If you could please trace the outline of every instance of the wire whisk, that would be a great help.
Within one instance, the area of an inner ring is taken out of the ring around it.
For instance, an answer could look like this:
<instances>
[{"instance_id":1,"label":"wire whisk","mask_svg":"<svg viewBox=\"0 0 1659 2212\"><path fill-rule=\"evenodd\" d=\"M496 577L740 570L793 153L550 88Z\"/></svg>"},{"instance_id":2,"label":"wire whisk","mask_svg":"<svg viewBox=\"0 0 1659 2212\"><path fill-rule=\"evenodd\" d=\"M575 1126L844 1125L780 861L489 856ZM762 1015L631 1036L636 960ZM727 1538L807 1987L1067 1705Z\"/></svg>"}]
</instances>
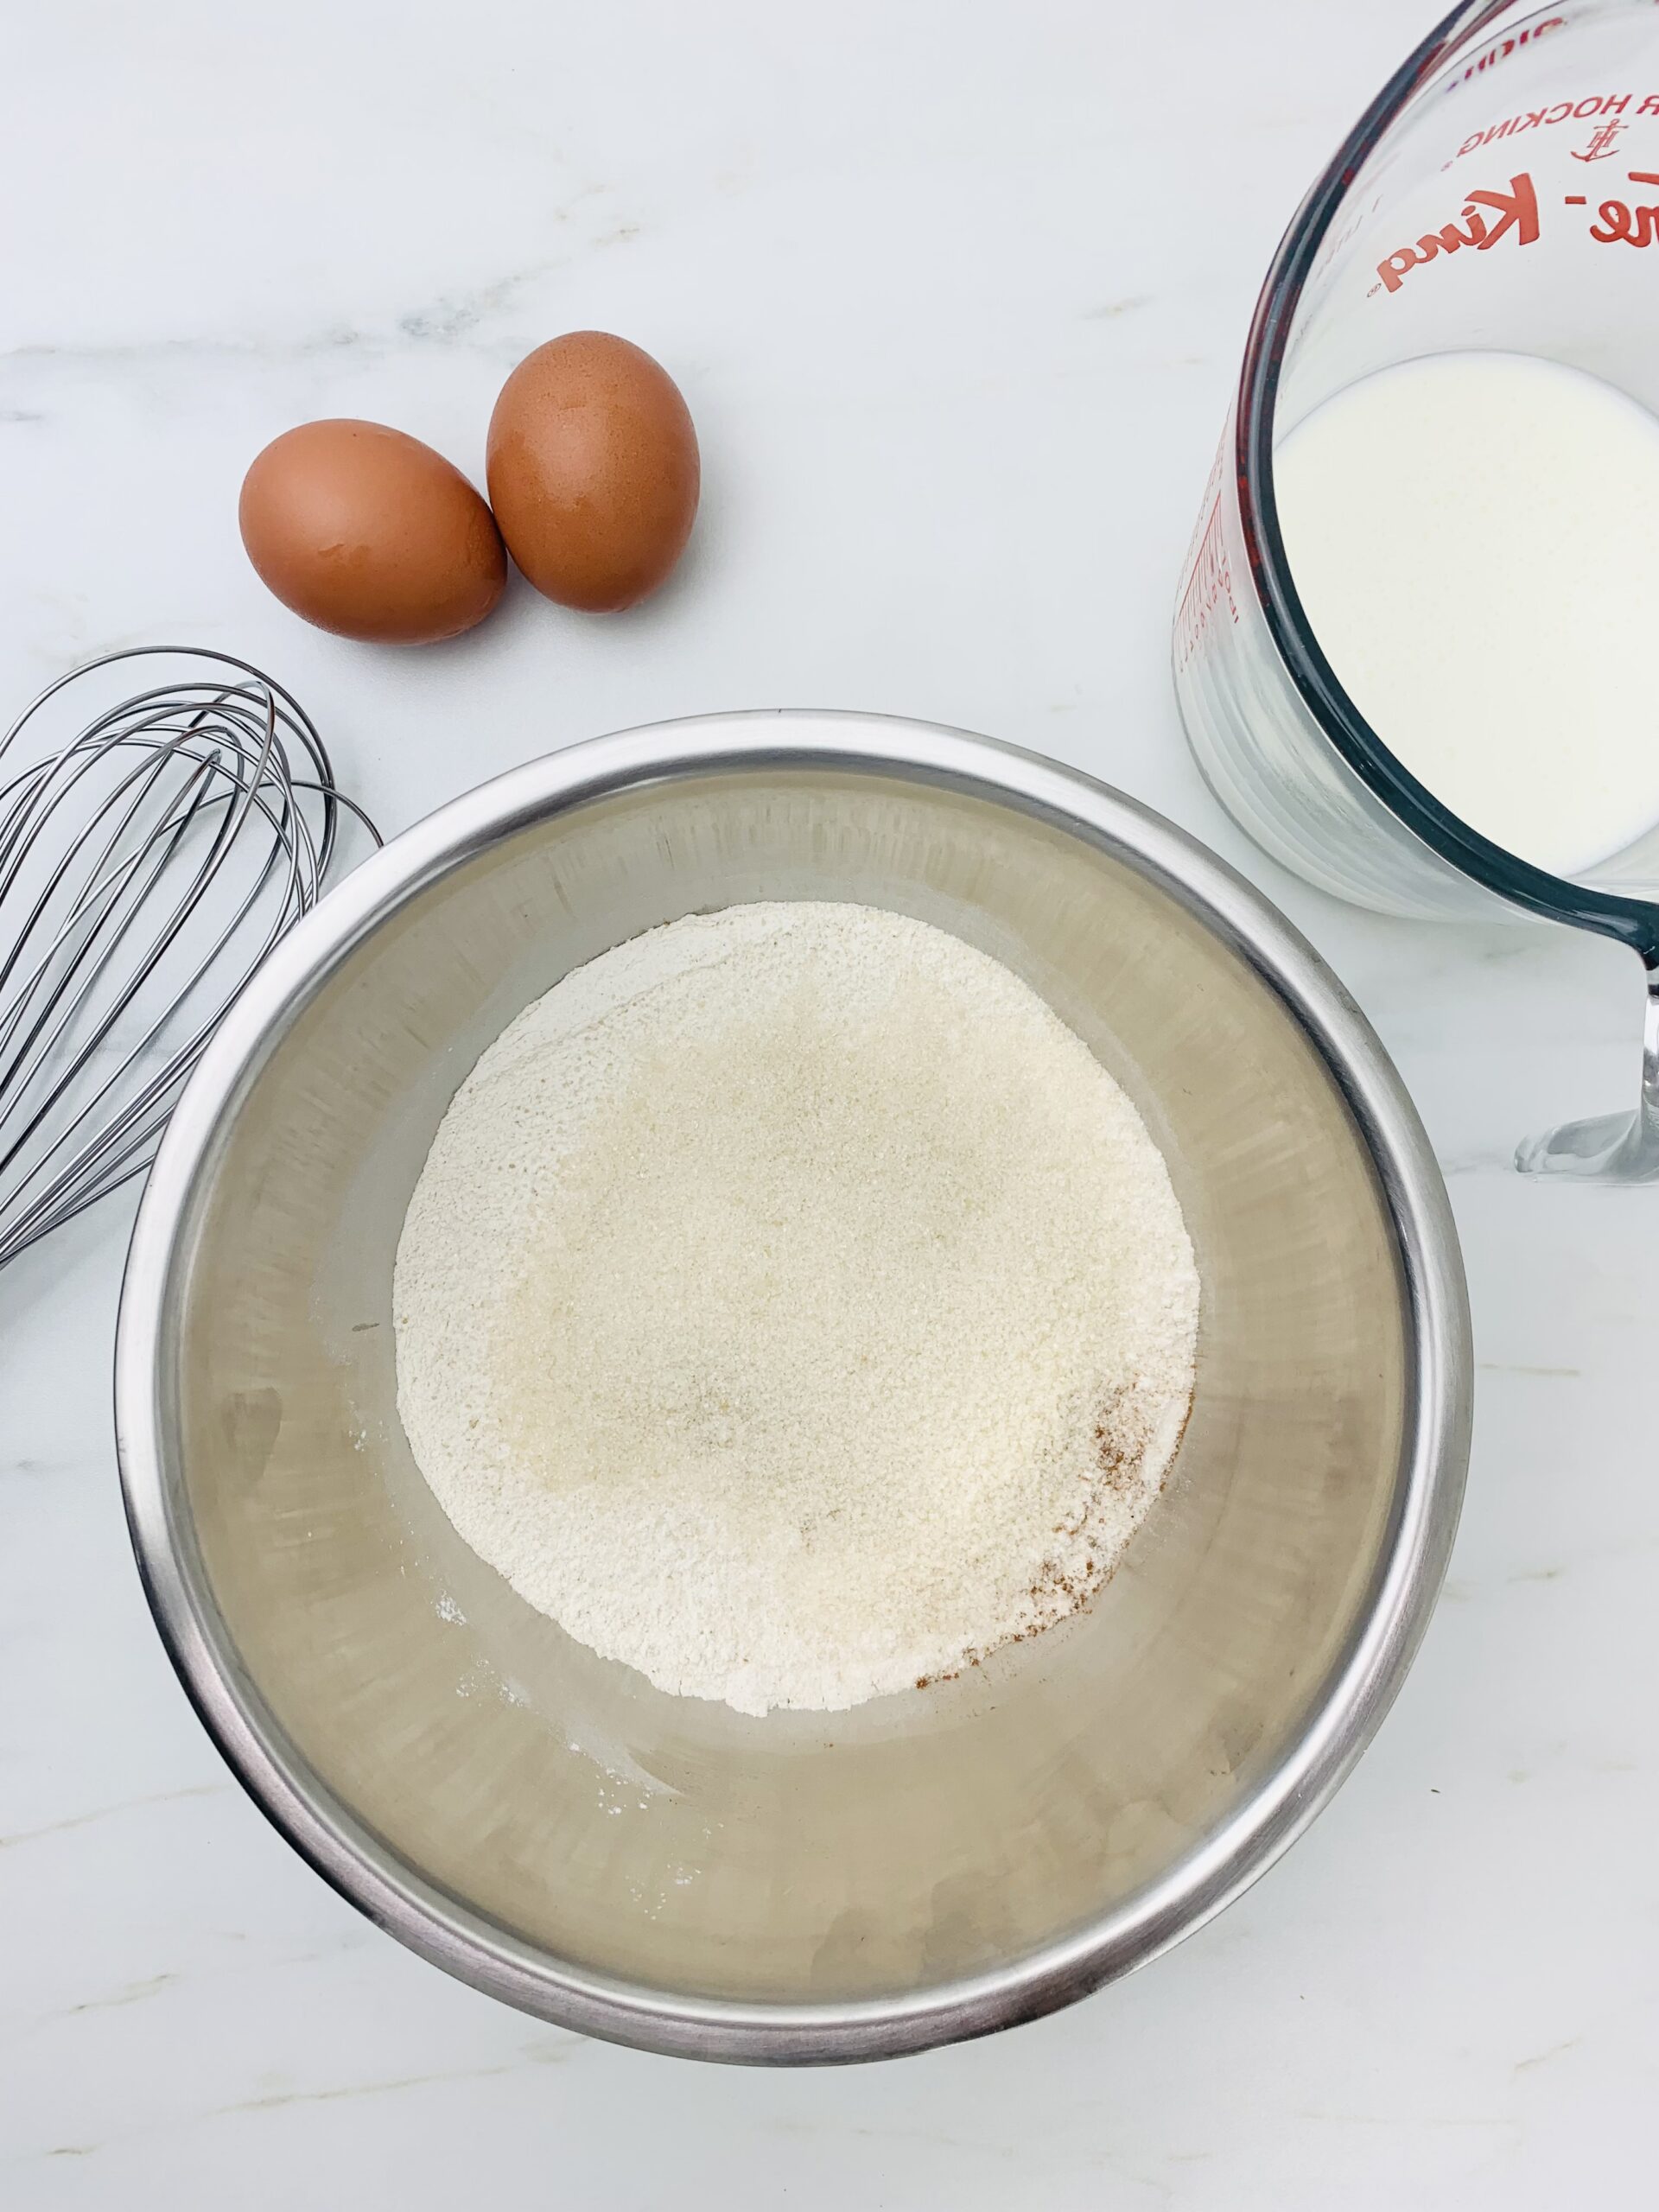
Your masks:
<instances>
[{"instance_id":1,"label":"wire whisk","mask_svg":"<svg viewBox=\"0 0 1659 2212\"><path fill-rule=\"evenodd\" d=\"M0 738L0 1267L103 1196L148 1170L175 1103L226 1013L264 957L321 894L345 808L380 842L372 823L336 786L327 753L311 721L283 686L234 657L195 648L143 647L104 655L51 683ZM86 714L110 683L98 673L139 658L165 661L169 681Z\"/></svg>"}]
</instances>

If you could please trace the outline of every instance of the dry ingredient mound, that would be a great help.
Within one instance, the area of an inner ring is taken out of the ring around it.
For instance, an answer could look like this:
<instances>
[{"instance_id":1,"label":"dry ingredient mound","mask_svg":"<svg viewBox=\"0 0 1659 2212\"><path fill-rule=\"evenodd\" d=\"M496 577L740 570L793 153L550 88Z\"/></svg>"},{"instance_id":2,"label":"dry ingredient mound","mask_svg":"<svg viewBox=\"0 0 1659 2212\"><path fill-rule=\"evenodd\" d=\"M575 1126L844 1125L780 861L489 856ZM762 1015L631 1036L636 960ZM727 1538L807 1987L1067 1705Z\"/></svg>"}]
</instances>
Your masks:
<instances>
[{"instance_id":1,"label":"dry ingredient mound","mask_svg":"<svg viewBox=\"0 0 1659 2212\"><path fill-rule=\"evenodd\" d=\"M990 957L918 920L847 903L747 905L658 928L576 969L515 1020L480 1059L448 1110L410 1205L397 1254L394 1296L400 1409L416 1462L461 1535L524 1598L598 1653L636 1667L661 1688L760 1713L775 1706L835 1710L943 1675L1065 1616L1109 1573L1158 1489L1191 1402L1198 1293L1192 1249L1162 1160L1131 1103L1083 1044L1029 988Z\"/></svg>"}]
</instances>

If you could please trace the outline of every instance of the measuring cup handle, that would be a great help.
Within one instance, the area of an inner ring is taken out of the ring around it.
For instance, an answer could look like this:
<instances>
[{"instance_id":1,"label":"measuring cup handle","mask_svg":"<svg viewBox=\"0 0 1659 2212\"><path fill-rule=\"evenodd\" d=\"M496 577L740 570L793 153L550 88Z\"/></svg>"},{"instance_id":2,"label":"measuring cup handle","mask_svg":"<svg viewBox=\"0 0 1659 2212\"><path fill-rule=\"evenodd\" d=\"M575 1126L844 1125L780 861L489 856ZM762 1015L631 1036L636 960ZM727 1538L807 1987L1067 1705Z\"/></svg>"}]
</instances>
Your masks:
<instances>
[{"instance_id":1,"label":"measuring cup handle","mask_svg":"<svg viewBox=\"0 0 1659 2212\"><path fill-rule=\"evenodd\" d=\"M1516 1154L1516 1167L1526 1173L1566 1175L1613 1183L1637 1183L1659 1180L1659 957L1649 956L1647 964L1643 1062L1639 1102L1634 1114L1612 1114L1567 1123L1521 1143Z\"/></svg>"}]
</instances>

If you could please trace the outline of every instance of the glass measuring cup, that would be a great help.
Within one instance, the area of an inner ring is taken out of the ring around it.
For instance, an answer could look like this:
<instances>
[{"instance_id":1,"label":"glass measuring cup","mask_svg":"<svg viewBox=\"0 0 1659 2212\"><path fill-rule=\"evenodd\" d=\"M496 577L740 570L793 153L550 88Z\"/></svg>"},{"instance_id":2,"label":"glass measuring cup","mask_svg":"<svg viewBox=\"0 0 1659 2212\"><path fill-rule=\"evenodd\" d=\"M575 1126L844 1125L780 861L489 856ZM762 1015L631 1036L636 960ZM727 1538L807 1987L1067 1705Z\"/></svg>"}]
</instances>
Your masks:
<instances>
[{"instance_id":1,"label":"glass measuring cup","mask_svg":"<svg viewBox=\"0 0 1659 2212\"><path fill-rule=\"evenodd\" d=\"M1659 337L1645 287L1659 281L1659 11L1650 0L1586 0L1548 9L1480 0L1448 16L1385 85L1311 190L1278 248L1254 315L1237 391L1180 580L1173 646L1177 697L1196 760L1215 793L1257 844L1319 887L1384 912L1443 919L1538 917L1588 929L1629 945L1643 961L1647 988L1642 1080L1637 1110L1567 1123L1519 1147L1518 1167L1618 1181L1659 1180L1659 824L1574 880L1551 874L1490 842L1446 808L1392 755L1344 693L1303 614L1281 534L1273 481L1275 443L1330 396L1376 371L1421 355L1471 349L1529 353L1584 368L1659 412Z\"/></svg>"}]
</instances>

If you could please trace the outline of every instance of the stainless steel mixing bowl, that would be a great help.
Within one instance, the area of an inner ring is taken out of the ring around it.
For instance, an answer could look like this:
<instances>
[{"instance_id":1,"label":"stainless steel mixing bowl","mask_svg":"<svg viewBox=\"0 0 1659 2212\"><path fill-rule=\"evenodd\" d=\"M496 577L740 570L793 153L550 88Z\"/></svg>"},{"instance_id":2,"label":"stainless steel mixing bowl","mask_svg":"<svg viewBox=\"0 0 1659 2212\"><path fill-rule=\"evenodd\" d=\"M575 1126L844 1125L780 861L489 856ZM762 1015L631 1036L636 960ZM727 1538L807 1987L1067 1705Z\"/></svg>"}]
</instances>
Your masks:
<instances>
[{"instance_id":1,"label":"stainless steel mixing bowl","mask_svg":"<svg viewBox=\"0 0 1659 2212\"><path fill-rule=\"evenodd\" d=\"M865 716L777 713L700 720L618 735L535 762L459 799L370 859L278 948L228 1020L179 1107L142 1206L122 1304L116 1398L127 1510L150 1603L188 1691L248 1790L314 1866L383 1927L461 1978L552 2021L667 2052L773 2062L869 2058L988 2031L1051 2010L1168 1947L1241 1891L1313 1817L1379 1722L1425 1624L1452 1541L1467 1450L1469 1365L1462 1276L1441 1182L1410 1103L1363 1020L1306 945L1225 867L1135 804L1042 760L943 729ZM1199 1381L1179 1462L1119 1573L1086 1613L947 1682L840 1713L753 1717L664 1694L535 1614L461 1543L415 1471L396 1414L391 1273L405 1205L440 1117L479 1052L528 1001L606 947L689 912L779 897L853 899L915 913L982 946L1042 992L1131 1091L1167 1156L1204 1279Z\"/></svg>"}]
</instances>

